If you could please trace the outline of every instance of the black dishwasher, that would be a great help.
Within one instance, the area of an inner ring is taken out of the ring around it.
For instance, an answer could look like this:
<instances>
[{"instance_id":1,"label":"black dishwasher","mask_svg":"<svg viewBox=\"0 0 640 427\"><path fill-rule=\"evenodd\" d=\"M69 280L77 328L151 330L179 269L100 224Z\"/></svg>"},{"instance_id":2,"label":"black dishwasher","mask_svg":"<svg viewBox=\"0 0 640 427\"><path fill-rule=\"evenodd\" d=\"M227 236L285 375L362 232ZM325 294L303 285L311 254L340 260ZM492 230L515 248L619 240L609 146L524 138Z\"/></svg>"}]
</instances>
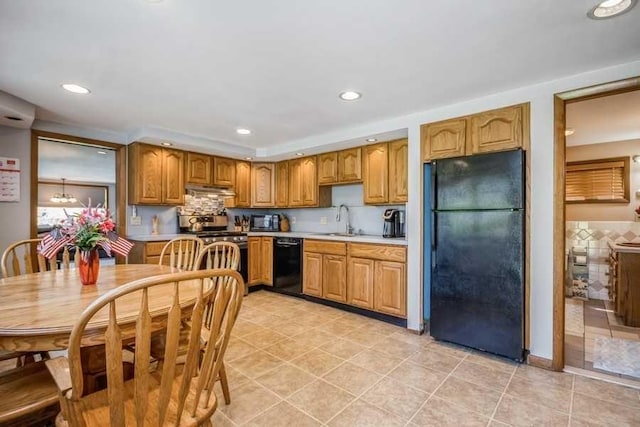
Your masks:
<instances>
[{"instance_id":1,"label":"black dishwasher","mask_svg":"<svg viewBox=\"0 0 640 427\"><path fill-rule=\"evenodd\" d=\"M279 237L274 239L274 269L274 278L273 289L274 291L290 295L298 296L302 296L302 257L303 239L297 238Z\"/></svg>"}]
</instances>

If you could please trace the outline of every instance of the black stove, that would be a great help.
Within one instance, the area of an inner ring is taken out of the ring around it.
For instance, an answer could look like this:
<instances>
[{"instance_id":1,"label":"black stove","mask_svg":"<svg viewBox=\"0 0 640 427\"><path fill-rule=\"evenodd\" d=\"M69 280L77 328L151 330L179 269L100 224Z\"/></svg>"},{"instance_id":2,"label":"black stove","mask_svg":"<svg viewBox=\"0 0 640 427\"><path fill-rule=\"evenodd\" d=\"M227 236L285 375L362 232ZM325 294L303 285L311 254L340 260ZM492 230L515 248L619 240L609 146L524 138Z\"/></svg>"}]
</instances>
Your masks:
<instances>
[{"instance_id":1,"label":"black stove","mask_svg":"<svg viewBox=\"0 0 640 427\"><path fill-rule=\"evenodd\" d=\"M209 244L220 241L227 241L235 243L242 247L247 244L247 234L242 232L231 231L223 230L224 231L216 230L205 230L196 232L192 231L182 231L186 234L191 234L196 236L203 240L204 243L208 245Z\"/></svg>"}]
</instances>

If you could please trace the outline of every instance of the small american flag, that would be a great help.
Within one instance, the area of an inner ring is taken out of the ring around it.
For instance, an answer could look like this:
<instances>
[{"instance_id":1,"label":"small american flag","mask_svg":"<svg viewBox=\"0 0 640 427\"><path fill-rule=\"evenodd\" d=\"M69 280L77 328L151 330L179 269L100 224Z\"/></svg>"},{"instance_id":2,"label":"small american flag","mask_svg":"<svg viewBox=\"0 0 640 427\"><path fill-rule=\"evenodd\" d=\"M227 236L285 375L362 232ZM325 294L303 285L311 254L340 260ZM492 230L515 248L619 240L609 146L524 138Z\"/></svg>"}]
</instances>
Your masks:
<instances>
[{"instance_id":1,"label":"small american flag","mask_svg":"<svg viewBox=\"0 0 640 427\"><path fill-rule=\"evenodd\" d=\"M122 237L117 237L116 241L110 241L111 250L117 254L122 256L126 256L133 247L135 245Z\"/></svg>"},{"instance_id":2,"label":"small american flag","mask_svg":"<svg viewBox=\"0 0 640 427\"><path fill-rule=\"evenodd\" d=\"M69 236L58 235L57 238L52 235L54 233L51 233L44 236L41 243L39 251L44 257L50 259L54 258L57 254L70 240Z\"/></svg>"}]
</instances>

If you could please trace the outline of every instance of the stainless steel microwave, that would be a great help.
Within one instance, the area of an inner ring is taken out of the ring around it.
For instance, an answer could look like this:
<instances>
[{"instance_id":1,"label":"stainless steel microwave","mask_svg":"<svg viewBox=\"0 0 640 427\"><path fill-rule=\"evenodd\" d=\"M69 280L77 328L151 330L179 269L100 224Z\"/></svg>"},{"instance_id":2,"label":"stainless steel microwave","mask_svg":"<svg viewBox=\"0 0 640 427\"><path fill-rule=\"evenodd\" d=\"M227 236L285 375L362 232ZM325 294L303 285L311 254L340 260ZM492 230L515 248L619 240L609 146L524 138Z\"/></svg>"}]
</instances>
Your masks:
<instances>
[{"instance_id":1,"label":"stainless steel microwave","mask_svg":"<svg viewBox=\"0 0 640 427\"><path fill-rule=\"evenodd\" d=\"M251 215L250 226L250 231L270 231L275 232L279 231L279 216L276 214L270 214L268 215Z\"/></svg>"}]
</instances>

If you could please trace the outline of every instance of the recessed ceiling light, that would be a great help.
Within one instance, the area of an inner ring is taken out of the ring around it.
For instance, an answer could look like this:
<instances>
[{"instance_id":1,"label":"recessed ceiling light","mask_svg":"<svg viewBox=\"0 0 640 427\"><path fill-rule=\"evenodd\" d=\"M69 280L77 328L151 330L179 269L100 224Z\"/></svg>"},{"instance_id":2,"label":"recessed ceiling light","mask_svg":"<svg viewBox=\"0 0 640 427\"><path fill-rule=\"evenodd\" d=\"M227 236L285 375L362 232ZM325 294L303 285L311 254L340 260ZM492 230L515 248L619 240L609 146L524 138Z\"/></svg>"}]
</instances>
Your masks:
<instances>
[{"instance_id":1,"label":"recessed ceiling light","mask_svg":"<svg viewBox=\"0 0 640 427\"><path fill-rule=\"evenodd\" d=\"M13 121L22 121L24 120L20 117L14 116L4 116L5 119Z\"/></svg>"},{"instance_id":2,"label":"recessed ceiling light","mask_svg":"<svg viewBox=\"0 0 640 427\"><path fill-rule=\"evenodd\" d=\"M339 94L339 97L343 100L347 101L351 101L359 99L362 95L358 92L352 91L344 91Z\"/></svg>"},{"instance_id":3,"label":"recessed ceiling light","mask_svg":"<svg viewBox=\"0 0 640 427\"><path fill-rule=\"evenodd\" d=\"M236 133L237 133L241 135L248 135L252 133L252 131L248 129L244 128L238 128L237 130L236 128Z\"/></svg>"},{"instance_id":4,"label":"recessed ceiling light","mask_svg":"<svg viewBox=\"0 0 640 427\"><path fill-rule=\"evenodd\" d=\"M304 153L300 152L296 153L296 156L304 156Z\"/></svg>"},{"instance_id":5,"label":"recessed ceiling light","mask_svg":"<svg viewBox=\"0 0 640 427\"><path fill-rule=\"evenodd\" d=\"M92 91L82 86L76 84L70 83L65 83L61 85L61 87L68 91L79 94L88 94Z\"/></svg>"},{"instance_id":6,"label":"recessed ceiling light","mask_svg":"<svg viewBox=\"0 0 640 427\"><path fill-rule=\"evenodd\" d=\"M251 160L254 158L250 157L245 157L245 160Z\"/></svg>"},{"instance_id":7,"label":"recessed ceiling light","mask_svg":"<svg viewBox=\"0 0 640 427\"><path fill-rule=\"evenodd\" d=\"M629 11L635 4L637 0L606 0L600 2L587 13L587 16L592 19L605 19L620 15Z\"/></svg>"},{"instance_id":8,"label":"recessed ceiling light","mask_svg":"<svg viewBox=\"0 0 640 427\"><path fill-rule=\"evenodd\" d=\"M570 136L574 134L575 133L575 129L571 128L567 128L566 130L565 128L565 136Z\"/></svg>"},{"instance_id":9,"label":"recessed ceiling light","mask_svg":"<svg viewBox=\"0 0 640 427\"><path fill-rule=\"evenodd\" d=\"M635 163L640 163L640 155L634 155L632 158Z\"/></svg>"},{"instance_id":10,"label":"recessed ceiling light","mask_svg":"<svg viewBox=\"0 0 640 427\"><path fill-rule=\"evenodd\" d=\"M166 146L172 146L173 144L169 142L161 142L161 145Z\"/></svg>"},{"instance_id":11,"label":"recessed ceiling light","mask_svg":"<svg viewBox=\"0 0 640 427\"><path fill-rule=\"evenodd\" d=\"M367 137L366 142L375 142L378 140L375 138L368 138Z\"/></svg>"},{"instance_id":12,"label":"recessed ceiling light","mask_svg":"<svg viewBox=\"0 0 640 427\"><path fill-rule=\"evenodd\" d=\"M105 155L106 153L107 152L100 150L96 152L98 153L96 154Z\"/></svg>"}]
</instances>

